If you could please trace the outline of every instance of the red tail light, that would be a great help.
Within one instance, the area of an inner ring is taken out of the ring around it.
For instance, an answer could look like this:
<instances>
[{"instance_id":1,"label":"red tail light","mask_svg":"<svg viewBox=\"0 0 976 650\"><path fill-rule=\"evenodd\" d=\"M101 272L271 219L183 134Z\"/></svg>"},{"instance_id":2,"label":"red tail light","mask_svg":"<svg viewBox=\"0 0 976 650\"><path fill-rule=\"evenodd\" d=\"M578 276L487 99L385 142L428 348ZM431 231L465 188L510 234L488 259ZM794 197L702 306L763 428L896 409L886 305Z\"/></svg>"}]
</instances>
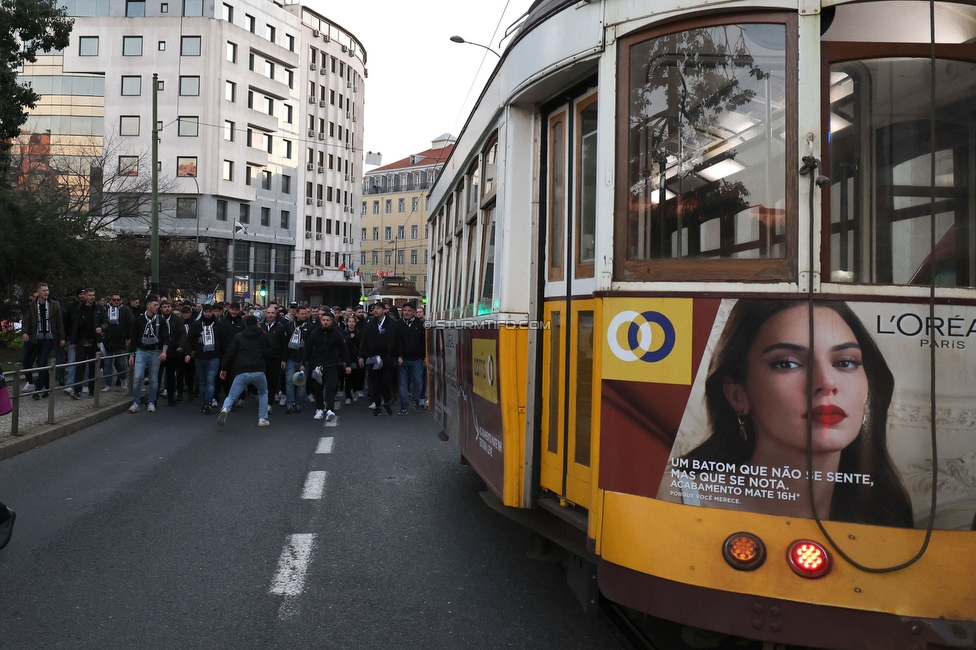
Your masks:
<instances>
[{"instance_id":1,"label":"red tail light","mask_svg":"<svg viewBox=\"0 0 976 650\"><path fill-rule=\"evenodd\" d=\"M819 543L809 540L797 540L788 548L787 559L793 571L802 577L809 578L818 578L829 573L831 566L830 557L825 548Z\"/></svg>"}]
</instances>

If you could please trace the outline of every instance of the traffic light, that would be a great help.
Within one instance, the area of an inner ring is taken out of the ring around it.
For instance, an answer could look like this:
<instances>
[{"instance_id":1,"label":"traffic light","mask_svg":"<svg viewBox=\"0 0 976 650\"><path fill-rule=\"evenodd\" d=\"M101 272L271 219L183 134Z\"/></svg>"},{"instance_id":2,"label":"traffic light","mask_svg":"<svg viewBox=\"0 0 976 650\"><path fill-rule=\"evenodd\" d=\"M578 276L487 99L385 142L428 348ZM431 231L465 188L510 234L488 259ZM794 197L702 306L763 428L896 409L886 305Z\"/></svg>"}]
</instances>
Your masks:
<instances>
[{"instance_id":1,"label":"traffic light","mask_svg":"<svg viewBox=\"0 0 976 650\"><path fill-rule=\"evenodd\" d=\"M268 294L267 287L267 283L264 279L259 283L258 295L262 301L262 302L266 299Z\"/></svg>"}]
</instances>

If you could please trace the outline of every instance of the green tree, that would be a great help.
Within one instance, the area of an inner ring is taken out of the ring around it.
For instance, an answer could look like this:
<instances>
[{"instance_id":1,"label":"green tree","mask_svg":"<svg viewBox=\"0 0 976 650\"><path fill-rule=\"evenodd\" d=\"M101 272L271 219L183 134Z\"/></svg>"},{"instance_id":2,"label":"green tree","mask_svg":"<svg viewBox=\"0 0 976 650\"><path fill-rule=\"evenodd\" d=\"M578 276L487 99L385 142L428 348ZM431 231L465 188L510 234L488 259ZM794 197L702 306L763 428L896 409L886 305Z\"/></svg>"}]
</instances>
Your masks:
<instances>
[{"instance_id":1,"label":"green tree","mask_svg":"<svg viewBox=\"0 0 976 650\"><path fill-rule=\"evenodd\" d=\"M30 87L19 82L18 73L25 62L35 62L38 52L67 48L73 22L53 0L4 0L0 5L0 169L5 175L8 162L9 141L19 135L20 128L27 118L27 109L33 109L39 97Z\"/></svg>"}]
</instances>

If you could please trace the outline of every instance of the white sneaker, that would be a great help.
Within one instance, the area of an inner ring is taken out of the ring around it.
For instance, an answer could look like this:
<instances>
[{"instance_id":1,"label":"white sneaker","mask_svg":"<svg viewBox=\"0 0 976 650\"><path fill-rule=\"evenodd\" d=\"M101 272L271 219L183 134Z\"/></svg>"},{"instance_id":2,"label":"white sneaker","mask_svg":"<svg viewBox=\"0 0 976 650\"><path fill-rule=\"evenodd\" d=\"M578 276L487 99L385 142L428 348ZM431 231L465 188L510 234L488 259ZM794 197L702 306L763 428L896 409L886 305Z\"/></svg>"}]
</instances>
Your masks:
<instances>
[{"instance_id":1,"label":"white sneaker","mask_svg":"<svg viewBox=\"0 0 976 650\"><path fill-rule=\"evenodd\" d=\"M367 407L371 410L373 410L377 407L376 406L375 402L373 402Z\"/></svg>"},{"instance_id":2,"label":"white sneaker","mask_svg":"<svg viewBox=\"0 0 976 650\"><path fill-rule=\"evenodd\" d=\"M155 412L155 403L151 402L148 405L147 410L150 414L151 413Z\"/></svg>"},{"instance_id":3,"label":"white sneaker","mask_svg":"<svg viewBox=\"0 0 976 650\"><path fill-rule=\"evenodd\" d=\"M36 389L34 384L32 383L26 383L21 392L22 393L27 393L34 392Z\"/></svg>"},{"instance_id":4,"label":"white sneaker","mask_svg":"<svg viewBox=\"0 0 976 650\"><path fill-rule=\"evenodd\" d=\"M282 395L279 400L279 405L283 407L287 405L287 397L284 395Z\"/></svg>"},{"instance_id":5,"label":"white sneaker","mask_svg":"<svg viewBox=\"0 0 976 650\"><path fill-rule=\"evenodd\" d=\"M320 409L316 410L316 411L313 419L318 420L322 420L324 416L324 411Z\"/></svg>"},{"instance_id":6,"label":"white sneaker","mask_svg":"<svg viewBox=\"0 0 976 650\"><path fill-rule=\"evenodd\" d=\"M314 403L315 401L315 397L312 395L307 395L306 399L307 399L308 402Z\"/></svg>"},{"instance_id":7,"label":"white sneaker","mask_svg":"<svg viewBox=\"0 0 976 650\"><path fill-rule=\"evenodd\" d=\"M345 405L347 405L351 404L351 398L347 397L344 402Z\"/></svg>"},{"instance_id":8,"label":"white sneaker","mask_svg":"<svg viewBox=\"0 0 976 650\"><path fill-rule=\"evenodd\" d=\"M121 387L123 391L128 389L128 381L125 379L124 378L121 382Z\"/></svg>"},{"instance_id":9,"label":"white sneaker","mask_svg":"<svg viewBox=\"0 0 976 650\"><path fill-rule=\"evenodd\" d=\"M268 419L266 419L262 418L258 420L258 426L261 427L265 427L270 425L270 423Z\"/></svg>"},{"instance_id":10,"label":"white sneaker","mask_svg":"<svg viewBox=\"0 0 976 650\"><path fill-rule=\"evenodd\" d=\"M272 413L272 408L269 404L268 409L268 415L271 415Z\"/></svg>"},{"instance_id":11,"label":"white sneaker","mask_svg":"<svg viewBox=\"0 0 976 650\"><path fill-rule=\"evenodd\" d=\"M217 421L219 425L223 426L226 422L228 414L228 409L221 409Z\"/></svg>"},{"instance_id":12,"label":"white sneaker","mask_svg":"<svg viewBox=\"0 0 976 650\"><path fill-rule=\"evenodd\" d=\"M357 391L358 397L360 398L364 398L364 392L362 391Z\"/></svg>"},{"instance_id":13,"label":"white sneaker","mask_svg":"<svg viewBox=\"0 0 976 650\"><path fill-rule=\"evenodd\" d=\"M86 395L86 397L89 393L89 389L88 386L84 386L82 389L82 395Z\"/></svg>"},{"instance_id":14,"label":"white sneaker","mask_svg":"<svg viewBox=\"0 0 976 650\"><path fill-rule=\"evenodd\" d=\"M140 408L139 404L133 403L128 410L129 410L130 413L137 413L140 409Z\"/></svg>"},{"instance_id":15,"label":"white sneaker","mask_svg":"<svg viewBox=\"0 0 976 650\"><path fill-rule=\"evenodd\" d=\"M160 397L167 397L168 395L168 391L165 389L160 392Z\"/></svg>"},{"instance_id":16,"label":"white sneaker","mask_svg":"<svg viewBox=\"0 0 976 650\"><path fill-rule=\"evenodd\" d=\"M218 407L219 405L216 399L212 399L211 406L214 408Z\"/></svg>"},{"instance_id":17,"label":"white sneaker","mask_svg":"<svg viewBox=\"0 0 976 650\"><path fill-rule=\"evenodd\" d=\"M67 396L73 399L77 400L81 399L78 393L73 390L75 389L68 387L70 388L66 388L64 392L66 396Z\"/></svg>"},{"instance_id":18,"label":"white sneaker","mask_svg":"<svg viewBox=\"0 0 976 650\"><path fill-rule=\"evenodd\" d=\"M335 420L336 415L335 414L332 410L328 410L326 414L325 418L327 422L331 422Z\"/></svg>"},{"instance_id":19,"label":"white sneaker","mask_svg":"<svg viewBox=\"0 0 976 650\"><path fill-rule=\"evenodd\" d=\"M359 396L358 392L354 391L352 393L352 401L354 401L354 402L358 400ZM348 404L348 399L347 402Z\"/></svg>"},{"instance_id":20,"label":"white sneaker","mask_svg":"<svg viewBox=\"0 0 976 650\"><path fill-rule=\"evenodd\" d=\"M239 408L243 408L245 404L243 396L242 398L238 399L235 405Z\"/></svg>"},{"instance_id":21,"label":"white sneaker","mask_svg":"<svg viewBox=\"0 0 976 650\"><path fill-rule=\"evenodd\" d=\"M109 385L105 385L101 390L101 392L105 393L111 391L111 386Z\"/></svg>"}]
</instances>

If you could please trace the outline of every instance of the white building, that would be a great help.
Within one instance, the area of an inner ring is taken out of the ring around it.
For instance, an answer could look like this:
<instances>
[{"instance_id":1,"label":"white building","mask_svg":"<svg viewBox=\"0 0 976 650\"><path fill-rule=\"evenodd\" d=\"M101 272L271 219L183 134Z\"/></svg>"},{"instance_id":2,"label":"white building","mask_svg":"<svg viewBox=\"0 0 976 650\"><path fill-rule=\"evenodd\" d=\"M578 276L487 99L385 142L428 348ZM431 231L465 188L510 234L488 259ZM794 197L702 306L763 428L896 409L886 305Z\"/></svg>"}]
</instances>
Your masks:
<instances>
[{"instance_id":1,"label":"white building","mask_svg":"<svg viewBox=\"0 0 976 650\"><path fill-rule=\"evenodd\" d=\"M87 141L101 141L106 157L98 176L113 178L149 175L153 120L152 75L158 75L156 116L159 127L160 234L198 240L201 246L224 253L232 267L225 287L217 287L217 299L262 302L312 298L332 302L358 298L360 286L344 273L358 248L358 209L361 193L363 106L366 51L353 35L306 7L253 0L179 0L172 2L137 0L60 0L75 21L68 49L42 57L23 71L43 96L24 128L33 133L49 133L52 153ZM148 201L132 208L140 218L119 220L112 227L137 232L148 232ZM267 300L255 295L260 286L267 286Z\"/></svg>"}]
</instances>

